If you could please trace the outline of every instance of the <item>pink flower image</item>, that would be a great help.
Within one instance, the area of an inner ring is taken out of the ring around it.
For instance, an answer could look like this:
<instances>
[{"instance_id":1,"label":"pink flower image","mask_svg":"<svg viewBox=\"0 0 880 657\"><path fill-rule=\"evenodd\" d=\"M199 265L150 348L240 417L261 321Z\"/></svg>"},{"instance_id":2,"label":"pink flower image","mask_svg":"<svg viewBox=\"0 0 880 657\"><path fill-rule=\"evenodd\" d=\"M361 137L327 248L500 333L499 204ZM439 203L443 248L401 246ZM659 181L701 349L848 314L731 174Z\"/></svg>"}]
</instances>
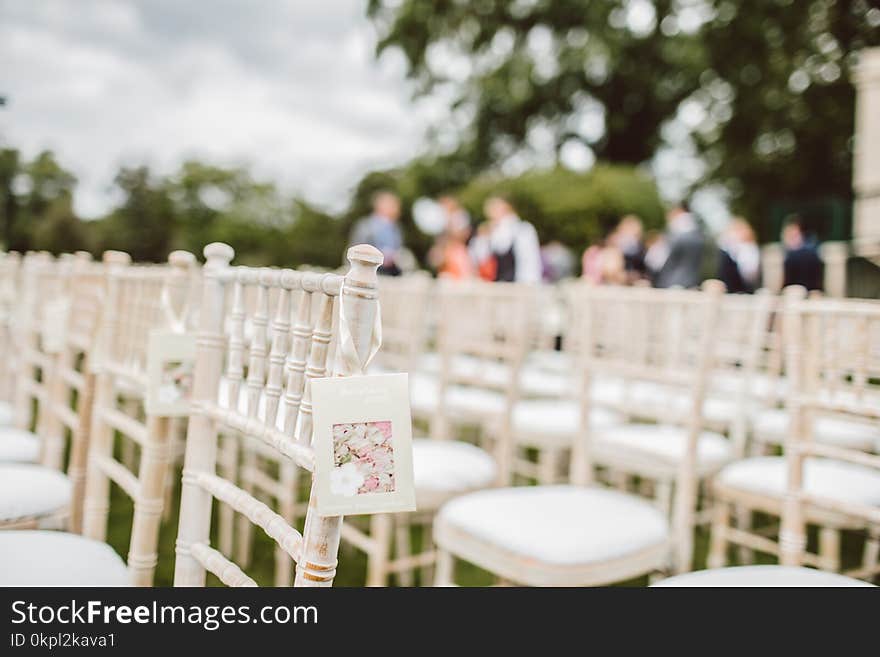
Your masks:
<instances>
[{"instance_id":1,"label":"pink flower image","mask_svg":"<svg viewBox=\"0 0 880 657\"><path fill-rule=\"evenodd\" d=\"M333 426L334 468L330 478L331 491L335 494L350 496L368 493L394 492L395 488L393 447L392 442L392 426L390 421L338 424Z\"/></svg>"}]
</instances>

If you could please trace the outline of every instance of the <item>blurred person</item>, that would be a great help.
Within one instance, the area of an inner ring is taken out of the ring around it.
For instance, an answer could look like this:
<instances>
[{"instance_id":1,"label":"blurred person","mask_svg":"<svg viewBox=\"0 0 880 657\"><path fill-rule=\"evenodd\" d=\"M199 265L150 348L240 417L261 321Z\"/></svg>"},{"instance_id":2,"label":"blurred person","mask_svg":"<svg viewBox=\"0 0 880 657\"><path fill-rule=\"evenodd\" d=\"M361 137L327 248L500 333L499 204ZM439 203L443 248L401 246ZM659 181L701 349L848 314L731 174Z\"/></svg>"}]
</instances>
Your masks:
<instances>
[{"instance_id":1,"label":"blurred person","mask_svg":"<svg viewBox=\"0 0 880 657\"><path fill-rule=\"evenodd\" d=\"M609 238L609 242L615 246L622 254L625 274L628 282L634 282L644 277L646 272L645 261L646 250L643 241L643 223L637 215L625 215L619 222Z\"/></svg>"},{"instance_id":2,"label":"blurred person","mask_svg":"<svg viewBox=\"0 0 880 657\"><path fill-rule=\"evenodd\" d=\"M810 291L823 289L824 265L819 255L815 242L807 240L800 218L795 215L786 220L782 233L782 242L785 253L784 260L784 286L799 285Z\"/></svg>"},{"instance_id":3,"label":"blurred person","mask_svg":"<svg viewBox=\"0 0 880 657\"><path fill-rule=\"evenodd\" d=\"M540 250L542 262L542 274L544 282L553 283L573 275L575 263L575 259L570 249L560 242L553 240L542 246Z\"/></svg>"},{"instance_id":4,"label":"blurred person","mask_svg":"<svg viewBox=\"0 0 880 657\"><path fill-rule=\"evenodd\" d=\"M664 288L674 287L691 288L699 286L702 277L701 273L705 243L704 237L693 214L689 210L687 203L683 202L669 209L666 217L667 227L664 237L665 246L658 248L654 255L654 265L656 272L653 280L655 287Z\"/></svg>"},{"instance_id":5,"label":"blurred person","mask_svg":"<svg viewBox=\"0 0 880 657\"><path fill-rule=\"evenodd\" d=\"M511 282L540 283L542 278L542 268L540 246L536 230L532 224L520 218L509 201L503 197L495 195L488 198L484 204L484 211L487 221L479 230L471 245L471 252L478 265L481 278L494 281Z\"/></svg>"},{"instance_id":6,"label":"blurred person","mask_svg":"<svg viewBox=\"0 0 880 657\"><path fill-rule=\"evenodd\" d=\"M758 246L754 231L749 223L743 219L738 217L731 220L720 238L719 245L718 279L725 283L728 292L735 293L753 293L758 287L760 283L760 250Z\"/></svg>"},{"instance_id":7,"label":"blurred person","mask_svg":"<svg viewBox=\"0 0 880 657\"><path fill-rule=\"evenodd\" d=\"M444 211L446 219L446 226L443 233L438 237L428 254L429 264L437 271L438 276L455 279L464 279L473 277L476 271L467 246L471 233L470 217L467 212L455 198L450 196L443 196L436 201Z\"/></svg>"},{"instance_id":8,"label":"blurred person","mask_svg":"<svg viewBox=\"0 0 880 657\"><path fill-rule=\"evenodd\" d=\"M402 272L399 262L403 243L402 233L399 224L401 209L400 198L395 194L386 190L380 190L371 197L372 213L368 216L358 220L353 229L351 239L352 244L366 243L375 247L383 253L384 261L377 272L386 275L399 276Z\"/></svg>"},{"instance_id":9,"label":"blurred person","mask_svg":"<svg viewBox=\"0 0 880 657\"><path fill-rule=\"evenodd\" d=\"M618 247L611 243L609 239L590 246L585 251L582 257L582 278L595 285L608 284L624 284L627 280L624 255Z\"/></svg>"}]
</instances>

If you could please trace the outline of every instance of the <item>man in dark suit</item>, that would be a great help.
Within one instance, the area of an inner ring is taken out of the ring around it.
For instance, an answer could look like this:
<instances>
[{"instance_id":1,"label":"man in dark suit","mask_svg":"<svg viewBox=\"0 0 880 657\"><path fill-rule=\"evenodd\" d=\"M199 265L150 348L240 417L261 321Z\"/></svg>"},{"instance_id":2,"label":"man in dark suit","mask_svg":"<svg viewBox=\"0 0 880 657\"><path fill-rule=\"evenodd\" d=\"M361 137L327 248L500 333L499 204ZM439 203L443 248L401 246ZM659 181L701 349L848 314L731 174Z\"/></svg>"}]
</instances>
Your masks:
<instances>
[{"instance_id":1,"label":"man in dark suit","mask_svg":"<svg viewBox=\"0 0 880 657\"><path fill-rule=\"evenodd\" d=\"M784 286L799 285L811 290L823 290L824 264L820 257L814 244L807 242L802 225L796 216L787 221L782 233L782 240L785 251L784 264Z\"/></svg>"},{"instance_id":2,"label":"man in dark suit","mask_svg":"<svg viewBox=\"0 0 880 657\"><path fill-rule=\"evenodd\" d=\"M668 254L654 277L654 286L660 288L678 287L691 288L700 286L705 240L693 215L689 212L686 204L682 203L670 209L667 215L667 230L663 238Z\"/></svg>"}]
</instances>

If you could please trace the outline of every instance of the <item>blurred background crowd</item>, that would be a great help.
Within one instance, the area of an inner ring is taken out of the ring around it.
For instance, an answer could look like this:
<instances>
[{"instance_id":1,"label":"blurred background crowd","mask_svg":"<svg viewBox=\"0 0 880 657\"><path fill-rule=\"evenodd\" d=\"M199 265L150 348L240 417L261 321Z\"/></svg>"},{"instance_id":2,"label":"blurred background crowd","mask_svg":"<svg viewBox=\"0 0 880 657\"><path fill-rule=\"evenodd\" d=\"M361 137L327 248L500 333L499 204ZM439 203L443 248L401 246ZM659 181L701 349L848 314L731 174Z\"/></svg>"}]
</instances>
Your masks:
<instances>
[{"instance_id":1,"label":"blurred background crowd","mask_svg":"<svg viewBox=\"0 0 880 657\"><path fill-rule=\"evenodd\" d=\"M646 231L642 219L633 213L621 217L608 233L578 254L561 242L553 240L542 244L535 226L520 215L509 198L490 193L482 207L483 222L474 226L469 213L454 196L441 196L435 201L421 198L413 212L417 223L427 233L437 233L425 262L440 277L458 280L475 279L504 282L551 283L577 275L580 258L579 276L594 284L632 285L648 284L661 288L677 287L693 288L709 277L720 279L731 293L754 293L761 285L761 253L752 224L740 217L732 217L716 241L685 201L667 209L664 229ZM394 277L419 266L415 257L406 247L400 224L401 201L392 191L380 190L373 195L371 213L356 222L349 243L370 243L386 256L380 272ZM815 237L807 233L800 216L787 216L782 232L784 285L801 285L810 290L823 290L823 264Z\"/></svg>"},{"instance_id":2,"label":"blurred background crowd","mask_svg":"<svg viewBox=\"0 0 880 657\"><path fill-rule=\"evenodd\" d=\"M120 249L137 260L160 261L176 247L196 252L208 241L227 241L243 263L339 267L346 242L370 242L386 253L385 274L424 268L449 277L538 282L580 275L596 283L691 287L708 277L720 277L731 291L750 292L762 284L762 246L778 242L784 251L785 281L823 287L819 243L853 238L853 166L859 54L880 44L880 8L868 0L482 0L473 3L406 0L333 0L320 10L282 1L255 13L243 2L181 6L129 0L111 4L88 0L74 13L65 3L45 2L0 4L0 58L10 65L0 93L0 240L7 249L60 251ZM392 84L407 97L375 96L343 74L354 65L364 76L377 67L384 71L373 87ZM306 144L311 119L297 112L313 104L344 136L321 130ZM865 289L880 291L877 259L854 257L850 265L878 283ZM98 116L113 116L112 143L138 143L140 149L111 151ZM286 105L267 107L289 83L302 93ZM241 72L266 84L250 103ZM231 147L236 157L217 157L198 140ZM179 129L172 125L189 106L198 120ZM413 120L423 127L416 138L394 125ZM363 120L369 140L345 132ZM323 180L331 191L313 195L303 191ZM355 173L342 181L326 173L346 167ZM149 85L128 82L156 68ZM99 159L106 175L96 184L93 163ZM284 152L293 164L267 169ZM102 204L91 203L97 187L107 194Z\"/></svg>"}]
</instances>

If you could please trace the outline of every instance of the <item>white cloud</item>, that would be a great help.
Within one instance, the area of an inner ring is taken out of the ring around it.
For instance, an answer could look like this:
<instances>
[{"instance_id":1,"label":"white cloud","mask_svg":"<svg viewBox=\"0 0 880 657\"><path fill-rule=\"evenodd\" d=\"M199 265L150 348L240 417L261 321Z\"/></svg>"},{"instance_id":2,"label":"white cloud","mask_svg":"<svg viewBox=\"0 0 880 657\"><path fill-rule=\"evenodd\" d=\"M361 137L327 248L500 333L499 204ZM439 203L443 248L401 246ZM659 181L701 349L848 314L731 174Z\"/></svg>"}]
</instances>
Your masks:
<instances>
[{"instance_id":1,"label":"white cloud","mask_svg":"<svg viewBox=\"0 0 880 657\"><path fill-rule=\"evenodd\" d=\"M104 212L113 200L109 190L118 165L148 163L162 173L172 172L187 156L228 164L248 164L257 174L275 180L283 190L296 191L336 208L345 204L350 187L366 169L396 165L415 155L423 142L426 115L411 100L400 61L391 56L374 61L375 36L359 0L285 1L210 0L179 2L172 0L77 0L33 0L24 4L0 0L0 61L4 61L0 90L10 101L0 113L0 138L31 156L43 148L53 148L61 161L80 178L76 208L87 217Z\"/></svg>"}]
</instances>

